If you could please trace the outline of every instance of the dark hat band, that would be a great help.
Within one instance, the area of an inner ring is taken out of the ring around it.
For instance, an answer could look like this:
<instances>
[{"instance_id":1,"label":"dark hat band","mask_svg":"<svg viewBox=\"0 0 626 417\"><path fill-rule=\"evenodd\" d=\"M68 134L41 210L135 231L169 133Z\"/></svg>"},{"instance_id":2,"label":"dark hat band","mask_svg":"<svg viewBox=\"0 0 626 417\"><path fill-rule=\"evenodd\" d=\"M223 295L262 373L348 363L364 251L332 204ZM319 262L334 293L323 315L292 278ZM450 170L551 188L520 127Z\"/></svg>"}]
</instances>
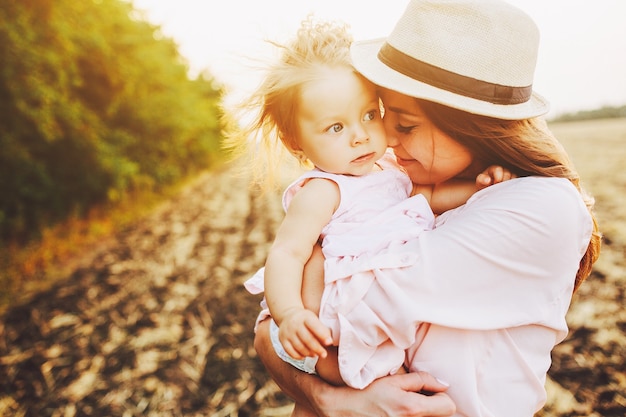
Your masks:
<instances>
[{"instance_id":1,"label":"dark hat band","mask_svg":"<svg viewBox=\"0 0 626 417\"><path fill-rule=\"evenodd\" d=\"M479 80L442 69L411 57L398 50L386 42L379 51L378 59L387 66L407 76L435 87L454 93L495 104L510 105L524 103L531 99L532 92L532 85L524 87L517 87L505 86Z\"/></svg>"}]
</instances>

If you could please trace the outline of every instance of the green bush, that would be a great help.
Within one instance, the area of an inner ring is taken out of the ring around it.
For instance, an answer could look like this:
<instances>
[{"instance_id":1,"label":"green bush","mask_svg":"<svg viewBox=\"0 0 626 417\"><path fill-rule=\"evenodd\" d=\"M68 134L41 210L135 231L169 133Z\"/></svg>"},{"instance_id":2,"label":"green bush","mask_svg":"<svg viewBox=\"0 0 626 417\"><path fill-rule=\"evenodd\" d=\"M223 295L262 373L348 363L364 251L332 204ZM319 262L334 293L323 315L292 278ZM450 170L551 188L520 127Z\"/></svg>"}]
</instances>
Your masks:
<instances>
[{"instance_id":1,"label":"green bush","mask_svg":"<svg viewBox=\"0 0 626 417\"><path fill-rule=\"evenodd\" d=\"M4 0L0 10L0 171L0 241L30 238L44 227L75 213L83 213L95 204L114 200L139 187L159 188L207 167L220 158L220 114L221 88L210 76L204 75L190 80L187 66L173 41L161 35L158 28L138 18L130 3L119 0Z\"/></svg>"}]
</instances>

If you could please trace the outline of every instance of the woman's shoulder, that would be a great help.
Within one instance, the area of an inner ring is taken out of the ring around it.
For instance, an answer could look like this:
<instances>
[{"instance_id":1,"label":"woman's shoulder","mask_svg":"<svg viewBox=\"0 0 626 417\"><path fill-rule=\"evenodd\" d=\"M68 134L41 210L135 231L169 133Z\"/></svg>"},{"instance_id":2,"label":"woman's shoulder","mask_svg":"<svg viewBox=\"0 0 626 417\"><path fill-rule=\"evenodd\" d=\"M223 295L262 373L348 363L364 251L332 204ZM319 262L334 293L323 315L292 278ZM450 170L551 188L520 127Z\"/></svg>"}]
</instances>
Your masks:
<instances>
[{"instance_id":1,"label":"woman's shoulder","mask_svg":"<svg viewBox=\"0 0 626 417\"><path fill-rule=\"evenodd\" d=\"M486 202L496 202L500 204L511 205L523 203L529 204L533 206L557 203L557 207L562 204L568 205L574 201L578 201L582 202L582 197L574 185L567 179L564 178L531 176L527 177L518 178L493 185L475 193L468 201L468 203L485 201Z\"/></svg>"},{"instance_id":2,"label":"woman's shoulder","mask_svg":"<svg viewBox=\"0 0 626 417\"><path fill-rule=\"evenodd\" d=\"M437 218L436 228L444 228L453 233L461 234L465 236L472 235L476 238L495 243L499 236L505 235L516 241L520 241L548 253L558 240L560 246L572 245L572 253L583 252L588 245L593 225L591 216L580 193L570 181L563 178L525 177L511 180L491 186L474 194L465 205L445 213Z\"/></svg>"},{"instance_id":3,"label":"woman's shoulder","mask_svg":"<svg viewBox=\"0 0 626 417\"><path fill-rule=\"evenodd\" d=\"M474 194L465 205L446 213L438 220L438 224L450 219L472 218L509 219L509 221L526 221L530 220L542 223L550 223L554 226L581 221L585 222L590 216L581 195L573 184L568 180L564 178L532 177L523 177L490 186Z\"/></svg>"},{"instance_id":4,"label":"woman's shoulder","mask_svg":"<svg viewBox=\"0 0 626 417\"><path fill-rule=\"evenodd\" d=\"M581 194L569 180L564 178L542 177L533 176L514 179L488 187L474 194L467 202L466 209L470 212L486 212L495 217L508 218L513 222L532 222L543 225L547 230L552 228L555 232L565 228L569 228L573 225L586 225L591 223L590 215Z\"/></svg>"}]
</instances>

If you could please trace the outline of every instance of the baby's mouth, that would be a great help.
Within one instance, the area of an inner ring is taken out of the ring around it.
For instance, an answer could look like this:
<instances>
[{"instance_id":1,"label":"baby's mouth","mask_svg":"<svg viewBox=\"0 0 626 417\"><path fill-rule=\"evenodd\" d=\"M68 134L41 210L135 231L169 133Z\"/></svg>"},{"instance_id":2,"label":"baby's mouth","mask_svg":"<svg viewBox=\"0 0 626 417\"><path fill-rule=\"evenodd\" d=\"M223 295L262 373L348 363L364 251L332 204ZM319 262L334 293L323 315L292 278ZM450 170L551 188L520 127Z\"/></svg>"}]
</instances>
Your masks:
<instances>
[{"instance_id":1,"label":"baby's mouth","mask_svg":"<svg viewBox=\"0 0 626 417\"><path fill-rule=\"evenodd\" d=\"M366 154L359 157L352 161L358 163L367 161L374 157L375 153L373 152Z\"/></svg>"}]
</instances>

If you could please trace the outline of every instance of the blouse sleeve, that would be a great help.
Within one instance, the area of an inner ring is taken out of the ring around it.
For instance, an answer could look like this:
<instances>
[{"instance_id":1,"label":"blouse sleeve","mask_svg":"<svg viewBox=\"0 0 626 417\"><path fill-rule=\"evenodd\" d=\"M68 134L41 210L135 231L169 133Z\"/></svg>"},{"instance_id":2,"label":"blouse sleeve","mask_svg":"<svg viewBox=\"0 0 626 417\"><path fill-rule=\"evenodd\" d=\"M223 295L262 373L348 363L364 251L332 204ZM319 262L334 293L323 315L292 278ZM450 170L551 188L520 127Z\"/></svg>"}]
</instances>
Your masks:
<instances>
[{"instance_id":1,"label":"blouse sleeve","mask_svg":"<svg viewBox=\"0 0 626 417\"><path fill-rule=\"evenodd\" d=\"M407 243L417 260L400 276L407 281L398 284L404 291L405 299L417 312L419 321L434 323L449 327L484 330L531 324L539 324L561 330L566 330L565 317L571 299L574 281L580 260L589 243L592 229L592 220L578 192L570 182L564 179L528 177L509 181L489 187L477 193L464 205L441 216L435 229L421 234L419 238Z\"/></svg>"}]
</instances>

